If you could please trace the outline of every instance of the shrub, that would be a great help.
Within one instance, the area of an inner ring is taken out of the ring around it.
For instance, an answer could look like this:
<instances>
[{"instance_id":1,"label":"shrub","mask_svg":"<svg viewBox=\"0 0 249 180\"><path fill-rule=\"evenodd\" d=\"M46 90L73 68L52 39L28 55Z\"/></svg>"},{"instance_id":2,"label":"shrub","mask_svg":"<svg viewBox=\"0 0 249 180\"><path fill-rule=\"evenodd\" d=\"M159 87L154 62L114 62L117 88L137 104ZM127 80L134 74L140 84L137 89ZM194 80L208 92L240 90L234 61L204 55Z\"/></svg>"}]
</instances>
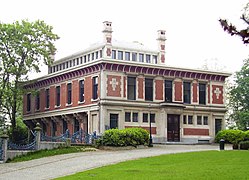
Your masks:
<instances>
[{"instance_id":1,"label":"shrub","mask_svg":"<svg viewBox=\"0 0 249 180\"><path fill-rule=\"evenodd\" d=\"M239 145L240 149L247 150L249 150L249 141L243 141L239 143Z\"/></svg>"},{"instance_id":2,"label":"shrub","mask_svg":"<svg viewBox=\"0 0 249 180\"><path fill-rule=\"evenodd\" d=\"M222 139L224 139L226 143L231 143L235 145L236 145L240 144L238 143L244 140L245 136L245 132L240 130L223 130L219 132L218 133L215 138L215 142L217 142L217 143Z\"/></svg>"},{"instance_id":3,"label":"shrub","mask_svg":"<svg viewBox=\"0 0 249 180\"><path fill-rule=\"evenodd\" d=\"M108 146L132 146L143 145L147 145L149 140L149 133L145 130L141 128L127 128L125 129L120 130L116 129L112 129L105 131L105 132L102 138L97 140L96 143L99 147L101 145Z\"/></svg>"},{"instance_id":4,"label":"shrub","mask_svg":"<svg viewBox=\"0 0 249 180\"><path fill-rule=\"evenodd\" d=\"M248 140L249 142L249 130L245 132L245 138L244 138L246 142Z\"/></svg>"}]
</instances>

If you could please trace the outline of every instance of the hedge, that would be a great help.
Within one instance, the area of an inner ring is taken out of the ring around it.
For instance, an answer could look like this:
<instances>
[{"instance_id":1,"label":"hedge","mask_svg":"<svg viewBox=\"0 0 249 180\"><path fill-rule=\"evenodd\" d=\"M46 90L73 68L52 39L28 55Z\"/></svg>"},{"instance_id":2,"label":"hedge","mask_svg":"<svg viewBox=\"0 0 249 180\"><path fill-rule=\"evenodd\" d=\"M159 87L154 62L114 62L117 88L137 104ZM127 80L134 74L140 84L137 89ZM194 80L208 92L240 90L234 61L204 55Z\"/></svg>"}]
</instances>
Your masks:
<instances>
[{"instance_id":1,"label":"hedge","mask_svg":"<svg viewBox=\"0 0 249 180\"><path fill-rule=\"evenodd\" d=\"M247 150L249 150L249 141L243 141L239 143L239 145L240 149Z\"/></svg>"},{"instance_id":2,"label":"hedge","mask_svg":"<svg viewBox=\"0 0 249 180\"><path fill-rule=\"evenodd\" d=\"M238 143L244 140L248 137L249 137L249 131L243 132L245 131L237 130L222 130L220 131L219 131L215 138L215 142L220 143L218 142L222 139L224 139L226 143L231 143L235 145L236 145L240 144Z\"/></svg>"},{"instance_id":3,"label":"hedge","mask_svg":"<svg viewBox=\"0 0 249 180\"><path fill-rule=\"evenodd\" d=\"M145 130L141 128L128 128L120 130L118 129L111 129L104 132L103 137L97 140L96 144L99 146L103 145L104 146L132 146L143 145L147 145L149 140L149 133Z\"/></svg>"}]
</instances>

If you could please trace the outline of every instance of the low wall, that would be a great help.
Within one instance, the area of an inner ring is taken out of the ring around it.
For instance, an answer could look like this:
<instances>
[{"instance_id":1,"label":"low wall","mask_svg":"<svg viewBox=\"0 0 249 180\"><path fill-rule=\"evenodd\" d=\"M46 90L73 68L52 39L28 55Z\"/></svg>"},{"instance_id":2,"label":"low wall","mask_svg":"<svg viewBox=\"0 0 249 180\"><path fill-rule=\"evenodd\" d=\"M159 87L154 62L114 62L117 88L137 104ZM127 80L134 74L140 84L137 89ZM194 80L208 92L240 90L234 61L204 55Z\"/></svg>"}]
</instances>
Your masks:
<instances>
[{"instance_id":1,"label":"low wall","mask_svg":"<svg viewBox=\"0 0 249 180\"><path fill-rule=\"evenodd\" d=\"M61 147L66 147L70 146L70 143L66 142L42 142L44 141L40 142L39 150L48 149L53 149Z\"/></svg>"},{"instance_id":2,"label":"low wall","mask_svg":"<svg viewBox=\"0 0 249 180\"><path fill-rule=\"evenodd\" d=\"M13 158L18 156L28 154L26 153L33 151L31 150L21 150L23 151L17 150L7 150L7 159L13 159Z\"/></svg>"}]
</instances>

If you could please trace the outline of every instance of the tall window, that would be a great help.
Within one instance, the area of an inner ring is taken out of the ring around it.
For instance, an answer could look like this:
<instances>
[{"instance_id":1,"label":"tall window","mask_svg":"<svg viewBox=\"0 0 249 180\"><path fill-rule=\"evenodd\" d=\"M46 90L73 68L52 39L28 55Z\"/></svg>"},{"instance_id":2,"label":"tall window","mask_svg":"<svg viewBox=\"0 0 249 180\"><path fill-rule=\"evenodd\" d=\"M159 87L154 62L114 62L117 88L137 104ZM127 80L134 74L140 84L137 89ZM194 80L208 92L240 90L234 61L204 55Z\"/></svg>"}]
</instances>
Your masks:
<instances>
[{"instance_id":1,"label":"tall window","mask_svg":"<svg viewBox=\"0 0 249 180\"><path fill-rule=\"evenodd\" d=\"M188 124L193 124L193 116L192 115L188 115Z\"/></svg>"},{"instance_id":2,"label":"tall window","mask_svg":"<svg viewBox=\"0 0 249 180\"><path fill-rule=\"evenodd\" d=\"M188 103L189 105L191 102L191 83L189 82L184 82L184 88L183 86L184 90L184 103Z\"/></svg>"},{"instance_id":3,"label":"tall window","mask_svg":"<svg viewBox=\"0 0 249 180\"><path fill-rule=\"evenodd\" d=\"M204 125L208 125L208 116L204 116L203 119L203 123Z\"/></svg>"},{"instance_id":4,"label":"tall window","mask_svg":"<svg viewBox=\"0 0 249 180\"><path fill-rule=\"evenodd\" d=\"M153 55L153 61L156 65L157 63L157 56L155 55Z\"/></svg>"},{"instance_id":5,"label":"tall window","mask_svg":"<svg viewBox=\"0 0 249 180\"><path fill-rule=\"evenodd\" d=\"M83 102L84 100L84 80L80 80L79 83L79 102Z\"/></svg>"},{"instance_id":6,"label":"tall window","mask_svg":"<svg viewBox=\"0 0 249 180\"><path fill-rule=\"evenodd\" d=\"M153 79L147 79L146 77L145 82L145 100L152 101L153 101Z\"/></svg>"},{"instance_id":7,"label":"tall window","mask_svg":"<svg viewBox=\"0 0 249 180\"><path fill-rule=\"evenodd\" d=\"M118 51L118 58L119 60L123 60L123 51Z\"/></svg>"},{"instance_id":8,"label":"tall window","mask_svg":"<svg viewBox=\"0 0 249 180\"><path fill-rule=\"evenodd\" d=\"M40 92L37 92L36 97L36 101L35 99L36 105L36 110L39 110L40 108Z\"/></svg>"},{"instance_id":9,"label":"tall window","mask_svg":"<svg viewBox=\"0 0 249 180\"><path fill-rule=\"evenodd\" d=\"M116 50L112 50L112 59L116 59Z\"/></svg>"},{"instance_id":10,"label":"tall window","mask_svg":"<svg viewBox=\"0 0 249 180\"><path fill-rule=\"evenodd\" d=\"M144 62L144 54L139 54L139 62Z\"/></svg>"},{"instance_id":11,"label":"tall window","mask_svg":"<svg viewBox=\"0 0 249 180\"><path fill-rule=\"evenodd\" d=\"M134 77L128 77L128 81L127 86L128 86L127 91L129 101L130 100L136 100L136 78Z\"/></svg>"},{"instance_id":12,"label":"tall window","mask_svg":"<svg viewBox=\"0 0 249 180\"><path fill-rule=\"evenodd\" d=\"M92 96L93 100L94 100L98 98L98 77L93 77L93 98Z\"/></svg>"},{"instance_id":13,"label":"tall window","mask_svg":"<svg viewBox=\"0 0 249 180\"><path fill-rule=\"evenodd\" d=\"M71 104L72 102L72 83L68 83L67 86L67 104Z\"/></svg>"},{"instance_id":14,"label":"tall window","mask_svg":"<svg viewBox=\"0 0 249 180\"><path fill-rule=\"evenodd\" d=\"M131 112L125 112L125 122L131 122Z\"/></svg>"},{"instance_id":15,"label":"tall window","mask_svg":"<svg viewBox=\"0 0 249 180\"><path fill-rule=\"evenodd\" d=\"M137 53L134 53L133 51L132 56L132 61L137 61Z\"/></svg>"},{"instance_id":16,"label":"tall window","mask_svg":"<svg viewBox=\"0 0 249 180\"><path fill-rule=\"evenodd\" d=\"M49 95L50 97L49 93L49 89L46 89L45 93L46 99L46 108L49 108L49 103L50 105L49 98L50 100Z\"/></svg>"},{"instance_id":17,"label":"tall window","mask_svg":"<svg viewBox=\"0 0 249 180\"><path fill-rule=\"evenodd\" d=\"M91 54L92 60L94 60L94 53Z\"/></svg>"},{"instance_id":18,"label":"tall window","mask_svg":"<svg viewBox=\"0 0 249 180\"><path fill-rule=\"evenodd\" d=\"M206 84L199 83L199 104L206 104Z\"/></svg>"},{"instance_id":19,"label":"tall window","mask_svg":"<svg viewBox=\"0 0 249 180\"><path fill-rule=\"evenodd\" d=\"M197 116L197 125L202 125L202 116Z\"/></svg>"},{"instance_id":20,"label":"tall window","mask_svg":"<svg viewBox=\"0 0 249 180\"><path fill-rule=\"evenodd\" d=\"M31 94L29 94L31 93L27 94L27 112L31 111Z\"/></svg>"},{"instance_id":21,"label":"tall window","mask_svg":"<svg viewBox=\"0 0 249 180\"><path fill-rule=\"evenodd\" d=\"M148 122L148 113L143 113L143 123L144 123Z\"/></svg>"},{"instance_id":22,"label":"tall window","mask_svg":"<svg viewBox=\"0 0 249 180\"><path fill-rule=\"evenodd\" d=\"M131 61L130 60L130 52L125 52L125 60Z\"/></svg>"},{"instance_id":23,"label":"tall window","mask_svg":"<svg viewBox=\"0 0 249 180\"><path fill-rule=\"evenodd\" d=\"M168 102L172 102L172 81L170 80L165 80L165 101Z\"/></svg>"},{"instance_id":24,"label":"tall window","mask_svg":"<svg viewBox=\"0 0 249 180\"><path fill-rule=\"evenodd\" d=\"M150 121L151 123L155 123L155 114L150 114Z\"/></svg>"},{"instance_id":25,"label":"tall window","mask_svg":"<svg viewBox=\"0 0 249 180\"><path fill-rule=\"evenodd\" d=\"M98 59L98 52L99 51L95 52L96 59Z\"/></svg>"},{"instance_id":26,"label":"tall window","mask_svg":"<svg viewBox=\"0 0 249 180\"><path fill-rule=\"evenodd\" d=\"M56 89L56 106L60 106L60 86L57 86Z\"/></svg>"},{"instance_id":27,"label":"tall window","mask_svg":"<svg viewBox=\"0 0 249 180\"><path fill-rule=\"evenodd\" d=\"M138 122L138 113L137 112L133 112L132 115L132 122Z\"/></svg>"},{"instance_id":28,"label":"tall window","mask_svg":"<svg viewBox=\"0 0 249 180\"><path fill-rule=\"evenodd\" d=\"M146 55L146 63L150 63L151 61L151 55L147 54Z\"/></svg>"}]
</instances>

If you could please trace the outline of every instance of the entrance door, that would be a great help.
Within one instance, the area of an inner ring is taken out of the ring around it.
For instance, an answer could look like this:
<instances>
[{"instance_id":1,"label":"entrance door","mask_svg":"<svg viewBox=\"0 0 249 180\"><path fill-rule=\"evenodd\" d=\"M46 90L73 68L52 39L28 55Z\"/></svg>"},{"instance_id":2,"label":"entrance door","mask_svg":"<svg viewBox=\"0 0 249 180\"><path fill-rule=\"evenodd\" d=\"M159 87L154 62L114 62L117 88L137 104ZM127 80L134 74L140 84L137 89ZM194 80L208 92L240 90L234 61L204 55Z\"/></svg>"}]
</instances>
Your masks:
<instances>
[{"instance_id":1,"label":"entrance door","mask_svg":"<svg viewBox=\"0 0 249 180\"><path fill-rule=\"evenodd\" d=\"M118 128L118 114L110 114L110 129L113 129Z\"/></svg>"},{"instance_id":2,"label":"entrance door","mask_svg":"<svg viewBox=\"0 0 249 180\"><path fill-rule=\"evenodd\" d=\"M215 119L215 136L222 128L222 119Z\"/></svg>"},{"instance_id":3,"label":"entrance door","mask_svg":"<svg viewBox=\"0 0 249 180\"><path fill-rule=\"evenodd\" d=\"M168 114L167 117L167 140L171 142L179 142L180 140L180 115Z\"/></svg>"}]
</instances>

